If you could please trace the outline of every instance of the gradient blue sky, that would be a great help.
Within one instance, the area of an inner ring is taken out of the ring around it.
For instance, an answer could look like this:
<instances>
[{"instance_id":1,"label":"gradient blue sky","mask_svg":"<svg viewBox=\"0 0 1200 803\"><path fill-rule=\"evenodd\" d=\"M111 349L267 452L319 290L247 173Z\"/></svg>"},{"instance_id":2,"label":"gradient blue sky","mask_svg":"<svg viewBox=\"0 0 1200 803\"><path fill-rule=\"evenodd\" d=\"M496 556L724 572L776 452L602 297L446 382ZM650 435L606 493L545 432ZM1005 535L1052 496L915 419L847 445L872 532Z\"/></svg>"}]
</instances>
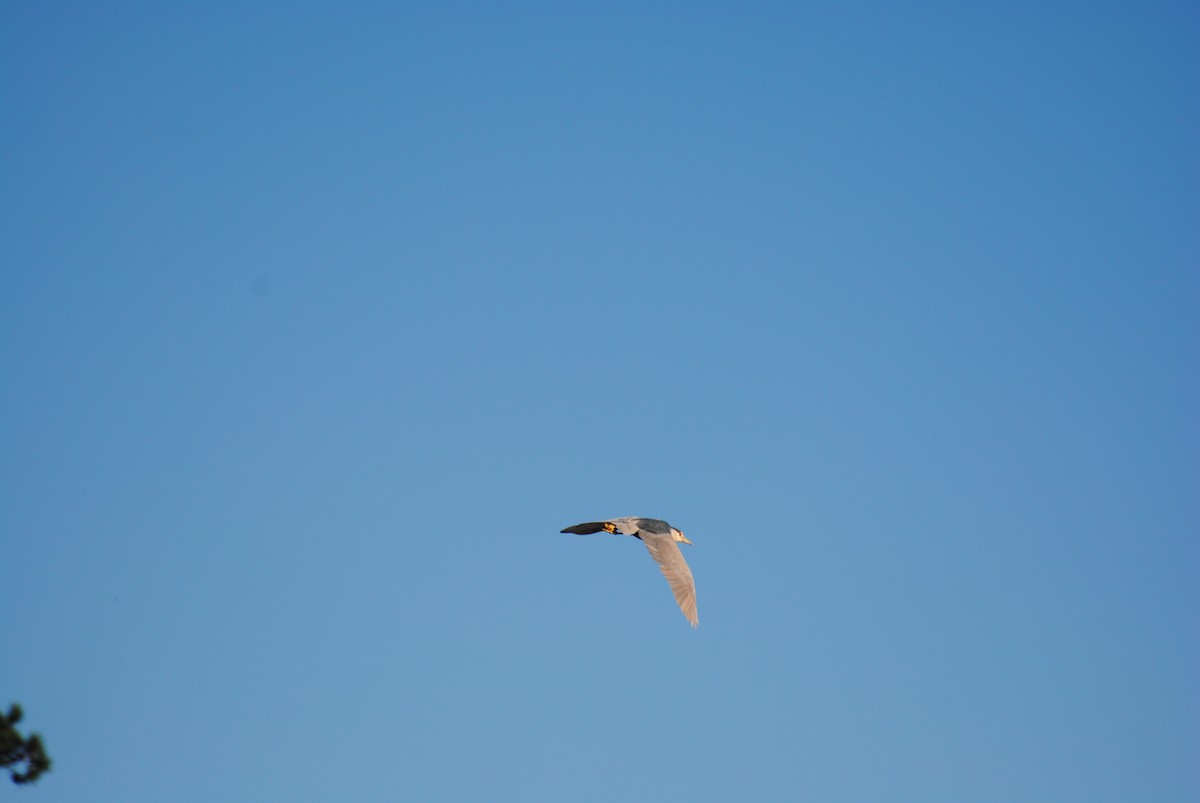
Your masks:
<instances>
[{"instance_id":1,"label":"gradient blue sky","mask_svg":"<svg viewBox=\"0 0 1200 803\"><path fill-rule=\"evenodd\" d=\"M1066 3L578 4L5 3L0 11L0 526L5 622L0 689L46 737L56 769L24 797L32 801L407 800L1196 801L1200 791L1200 19L1196 3ZM662 516L689 534L702 624L692 632L643 547L631 538L559 535L575 521L624 514Z\"/></svg>"}]
</instances>

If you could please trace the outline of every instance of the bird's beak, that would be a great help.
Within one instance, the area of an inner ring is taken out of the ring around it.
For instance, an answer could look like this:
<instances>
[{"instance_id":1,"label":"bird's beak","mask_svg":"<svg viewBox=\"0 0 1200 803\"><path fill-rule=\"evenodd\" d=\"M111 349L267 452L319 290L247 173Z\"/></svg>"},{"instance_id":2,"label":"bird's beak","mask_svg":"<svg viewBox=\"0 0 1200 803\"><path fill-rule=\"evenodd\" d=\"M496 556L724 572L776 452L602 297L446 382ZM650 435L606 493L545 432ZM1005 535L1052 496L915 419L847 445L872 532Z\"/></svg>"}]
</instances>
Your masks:
<instances>
[{"instance_id":1,"label":"bird's beak","mask_svg":"<svg viewBox=\"0 0 1200 803\"><path fill-rule=\"evenodd\" d=\"M684 543L689 545L693 545L691 541L680 531L680 541Z\"/></svg>"}]
</instances>

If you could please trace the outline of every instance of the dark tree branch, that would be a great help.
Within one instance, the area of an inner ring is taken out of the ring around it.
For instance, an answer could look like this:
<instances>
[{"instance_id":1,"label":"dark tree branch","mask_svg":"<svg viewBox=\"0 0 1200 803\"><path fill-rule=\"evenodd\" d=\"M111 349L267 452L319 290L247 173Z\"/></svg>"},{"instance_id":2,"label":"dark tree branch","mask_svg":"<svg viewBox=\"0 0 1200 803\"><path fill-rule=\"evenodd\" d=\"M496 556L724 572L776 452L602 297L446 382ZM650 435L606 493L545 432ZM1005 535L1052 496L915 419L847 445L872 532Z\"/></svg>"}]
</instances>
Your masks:
<instances>
[{"instance_id":1,"label":"dark tree branch","mask_svg":"<svg viewBox=\"0 0 1200 803\"><path fill-rule=\"evenodd\" d=\"M27 738L23 737L15 727L24 716L20 705L13 703L7 715L0 713L0 767L9 770L13 782L17 784L33 783L43 773L50 769L51 761L38 734L34 733Z\"/></svg>"}]
</instances>

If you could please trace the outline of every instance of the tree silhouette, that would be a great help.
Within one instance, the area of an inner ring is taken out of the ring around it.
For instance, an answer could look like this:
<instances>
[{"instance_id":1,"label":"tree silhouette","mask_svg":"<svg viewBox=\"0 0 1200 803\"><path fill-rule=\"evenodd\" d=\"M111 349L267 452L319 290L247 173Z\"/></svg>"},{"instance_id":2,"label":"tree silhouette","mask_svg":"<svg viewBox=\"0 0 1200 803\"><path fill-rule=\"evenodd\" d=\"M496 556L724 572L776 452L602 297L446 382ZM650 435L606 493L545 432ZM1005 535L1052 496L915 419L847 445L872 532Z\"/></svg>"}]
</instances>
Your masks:
<instances>
[{"instance_id":1,"label":"tree silhouette","mask_svg":"<svg viewBox=\"0 0 1200 803\"><path fill-rule=\"evenodd\" d=\"M0 767L9 770L13 782L17 784L33 783L40 775L50 769L51 761L45 751L40 737L37 733L32 734L26 739L14 728L24 715L20 705L13 703L7 715L0 713Z\"/></svg>"}]
</instances>

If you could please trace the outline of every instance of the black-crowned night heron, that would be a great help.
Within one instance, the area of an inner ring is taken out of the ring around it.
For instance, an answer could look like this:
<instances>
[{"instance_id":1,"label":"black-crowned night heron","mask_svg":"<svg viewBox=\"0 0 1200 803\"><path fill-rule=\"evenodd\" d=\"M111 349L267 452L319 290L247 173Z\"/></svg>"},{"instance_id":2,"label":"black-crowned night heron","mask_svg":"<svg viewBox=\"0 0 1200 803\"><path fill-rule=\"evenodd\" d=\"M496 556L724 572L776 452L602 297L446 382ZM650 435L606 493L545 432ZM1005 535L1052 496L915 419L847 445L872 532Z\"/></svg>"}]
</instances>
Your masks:
<instances>
[{"instance_id":1,"label":"black-crowned night heron","mask_svg":"<svg viewBox=\"0 0 1200 803\"><path fill-rule=\"evenodd\" d=\"M693 544L682 532L662 520L637 517L622 517L603 521L582 523L566 528L560 532L584 535L600 532L617 533L633 536L642 540L666 577L676 600L683 613L694 629L698 623L695 586L692 574L677 543Z\"/></svg>"}]
</instances>

